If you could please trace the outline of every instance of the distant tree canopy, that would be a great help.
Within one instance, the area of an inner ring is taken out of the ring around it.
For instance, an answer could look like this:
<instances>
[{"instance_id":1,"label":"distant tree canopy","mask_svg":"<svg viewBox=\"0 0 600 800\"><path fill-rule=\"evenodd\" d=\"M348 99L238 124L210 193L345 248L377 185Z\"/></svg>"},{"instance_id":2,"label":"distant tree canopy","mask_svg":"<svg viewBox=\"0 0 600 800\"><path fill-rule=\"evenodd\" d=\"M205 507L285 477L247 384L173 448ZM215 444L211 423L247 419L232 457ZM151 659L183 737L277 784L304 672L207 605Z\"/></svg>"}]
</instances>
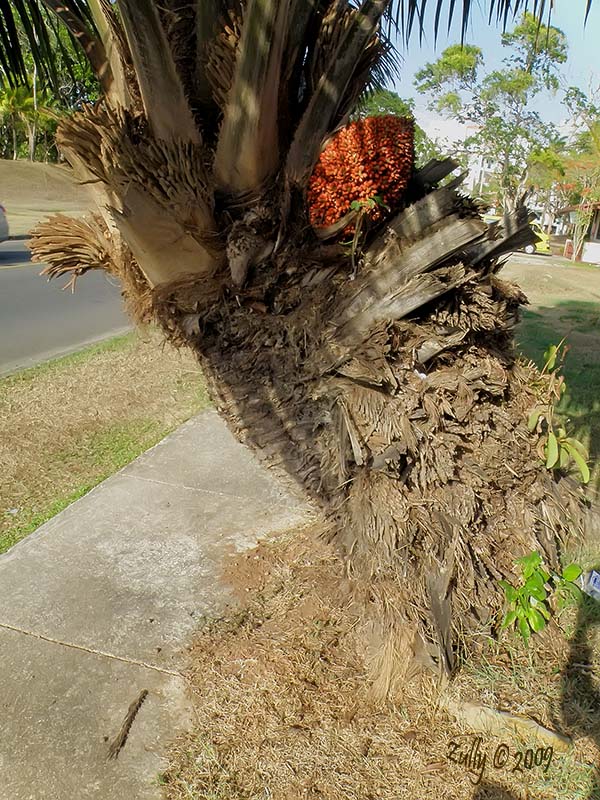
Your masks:
<instances>
[{"instance_id":1,"label":"distant tree canopy","mask_svg":"<svg viewBox=\"0 0 600 800\"><path fill-rule=\"evenodd\" d=\"M0 158L25 158L43 160L56 160L58 155L54 140L59 117L80 107L82 102L96 100L99 95L99 85L88 60L69 31L57 22L53 15L43 9L38 12L47 25L44 42L53 54L52 61L44 68L40 68L30 37L32 16L14 14L14 23L25 71L24 79L16 85L13 75L0 62Z\"/></svg>"},{"instance_id":2,"label":"distant tree canopy","mask_svg":"<svg viewBox=\"0 0 600 800\"><path fill-rule=\"evenodd\" d=\"M445 49L437 61L425 65L415 76L415 85L418 91L429 96L431 109L476 127L476 132L465 140L464 147L467 155L486 157L495 173L500 203L506 210L514 208L520 197L531 185L530 168L534 155L552 146L558 136L554 126L544 121L533 106L533 100L543 92L555 92L558 88L557 67L567 60L567 42L564 33L555 27L542 24L531 13L526 12L514 30L503 34L501 40L506 52L502 68L485 72L485 53L474 44L453 45Z\"/></svg>"}]
</instances>

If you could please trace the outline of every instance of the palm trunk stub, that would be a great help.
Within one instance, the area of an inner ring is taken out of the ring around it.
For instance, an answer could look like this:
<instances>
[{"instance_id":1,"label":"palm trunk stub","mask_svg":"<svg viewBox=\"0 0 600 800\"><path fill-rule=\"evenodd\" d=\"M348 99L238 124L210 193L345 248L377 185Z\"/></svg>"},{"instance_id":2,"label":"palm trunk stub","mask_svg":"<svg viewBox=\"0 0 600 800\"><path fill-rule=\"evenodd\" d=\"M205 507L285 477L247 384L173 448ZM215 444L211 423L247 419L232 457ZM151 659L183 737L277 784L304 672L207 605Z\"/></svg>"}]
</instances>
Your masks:
<instances>
[{"instance_id":1,"label":"palm trunk stub","mask_svg":"<svg viewBox=\"0 0 600 800\"><path fill-rule=\"evenodd\" d=\"M395 649L432 666L452 666L448 655L459 641L468 650L496 626L502 601L498 580L511 575L515 558L538 549L555 568L572 520L579 518L575 493L541 469L535 438L526 428L527 413L540 399L533 386L540 378L534 367L522 364L514 350L511 333L523 295L495 277L496 264L487 261L476 271L463 271L458 287L430 299L405 319L378 319L353 342L337 340L332 320L356 290L348 280L347 259L332 276L328 264L319 272L296 272L271 295L261 294L246 302L233 295L198 319L198 333L185 337L199 355L219 411L227 418L235 434L292 476L323 509L331 523L330 535L359 581L367 579L371 587L370 613L387 636L397 637L403 646ZM366 283L378 279L378 273L363 276ZM431 594L445 587L435 603Z\"/></svg>"},{"instance_id":2,"label":"palm trunk stub","mask_svg":"<svg viewBox=\"0 0 600 800\"><path fill-rule=\"evenodd\" d=\"M508 216L502 229L485 226L474 202L460 193L460 178L440 187L456 164L435 161L413 174L399 204L386 219L374 220L349 249L334 238L321 241L311 226L305 192L323 145L346 119L384 52L379 25L386 3L366 3L360 10L343 2L284 5L262 0L219 6L225 20L214 34L178 21L176 4L120 0L122 20L106 2L97 7L113 80L103 100L61 124L59 143L79 178L96 188L99 214L83 221L57 217L32 232L32 248L50 276L102 268L120 277L128 307L137 319L158 321L167 336L197 353L216 405L237 437L286 471L326 513L328 534L346 560L357 587L367 586L365 611L379 632L380 648L374 662L382 692L415 665L451 670L457 649L472 650L495 626L502 599L497 580L511 575L514 558L537 549L555 566L569 528L576 531L582 519L575 491L543 470L536 452L537 436L526 429L527 413L544 393L543 378L515 355L512 332L523 295L497 278L503 254L534 240L524 208ZM254 54L243 31L268 13L268 47ZM279 89L266 103L265 85ZM270 157L255 163L267 142Z\"/></svg>"},{"instance_id":3,"label":"palm trunk stub","mask_svg":"<svg viewBox=\"0 0 600 800\"><path fill-rule=\"evenodd\" d=\"M424 179L429 174L437 178L453 165L432 165L411 181L412 203L374 235L355 280L349 280L350 258L335 245L323 248L302 219L291 222L280 250L251 272L241 290L233 284L224 266L208 280L191 275L151 289L117 231L105 230L90 261L129 279L124 291L146 319L152 316L173 340L191 347L198 355L215 404L236 435L288 474L321 506L329 522L328 533L359 584L369 581L370 597L366 609L384 642L376 668L386 690L390 689L389 650L402 654L404 672L417 664L450 669L457 646L470 651L496 625L502 600L498 580L511 575L514 558L536 549L555 567L570 524L578 515L574 491L541 469L535 438L526 428L527 413L539 400L539 373L519 360L511 336L523 295L497 278L498 254L529 234L526 214L516 215L502 236L483 225L471 200L461 195L455 182L438 190ZM46 241L57 232L40 227L33 237L34 254L49 261L74 245L65 239L51 252ZM86 241L101 230L100 224L80 233Z\"/></svg>"}]
</instances>

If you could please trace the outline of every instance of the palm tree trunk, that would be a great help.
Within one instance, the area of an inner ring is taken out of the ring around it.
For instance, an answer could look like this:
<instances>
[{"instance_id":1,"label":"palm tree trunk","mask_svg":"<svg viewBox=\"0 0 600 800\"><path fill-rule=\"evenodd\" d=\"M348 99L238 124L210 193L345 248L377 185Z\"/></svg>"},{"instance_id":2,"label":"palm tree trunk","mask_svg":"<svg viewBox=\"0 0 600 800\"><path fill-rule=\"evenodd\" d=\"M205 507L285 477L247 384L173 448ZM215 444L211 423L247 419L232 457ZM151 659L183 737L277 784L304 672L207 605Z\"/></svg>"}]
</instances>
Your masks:
<instances>
[{"instance_id":1,"label":"palm tree trunk","mask_svg":"<svg viewBox=\"0 0 600 800\"><path fill-rule=\"evenodd\" d=\"M340 248L318 244L300 210L277 254L250 274L243 289L235 288L223 267L209 280L193 276L151 288L120 236L97 219L86 228L55 218L32 233L35 257L50 264L50 274L80 270L92 242L91 264L109 269L122 278L129 306L141 319L155 318L170 339L196 352L214 401L235 435L288 475L323 509L332 538L358 585L370 586L366 613L381 634L376 671L382 693L417 664L452 670L457 640L468 651L483 633L494 628L503 599L498 580L510 575L515 557L537 548L556 567L569 520L576 519L576 493L540 468L536 436L527 431L527 412L539 402L540 379L533 368L520 363L511 340L522 294L496 277L498 256L532 240L524 208L509 217L502 237L494 238L470 201L458 192L458 181L430 191L454 165L434 162L412 181L411 202L370 245L355 280L350 280L351 262ZM387 660L391 648L398 653L392 670ZM64 261L71 247L73 267Z\"/></svg>"},{"instance_id":2,"label":"palm tree trunk","mask_svg":"<svg viewBox=\"0 0 600 800\"><path fill-rule=\"evenodd\" d=\"M28 120L26 121L28 144L28 151L29 159L32 163L35 159L36 133L36 121L30 122Z\"/></svg>"},{"instance_id":3,"label":"palm tree trunk","mask_svg":"<svg viewBox=\"0 0 600 800\"><path fill-rule=\"evenodd\" d=\"M518 359L511 336L523 294L497 277L501 255L534 241L525 208L515 206L500 229L485 226L474 203L460 192L460 179L438 187L456 165L435 161L413 176L390 219L375 225L350 247L323 243L311 225L305 192L322 145L346 117L384 51L377 27L387 5L379 0L321 5L250 0L242 19L220 24L225 35L202 45L200 71L191 45L180 28L169 38L165 4L121 0L118 20L108 4L96 4L106 23L105 73L111 52L112 96L61 123L57 141L80 178L97 188L100 213L85 221L56 216L32 231L32 251L50 277L68 274L73 282L88 269L103 268L120 278L127 306L136 319L159 323L169 339L196 352L217 407L237 437L285 472L322 508L331 540L345 559L381 645L373 658L381 692L417 665L451 671L457 648L469 653L497 624L503 596L498 580L511 576L514 559L536 548L554 566L567 531L582 521L575 490L543 469L538 456L539 434L527 431L527 413L547 395L547 380ZM210 75L212 95L224 114L211 130L210 109L199 132L192 74ZM118 64L125 78L135 73L124 97ZM264 33L264 47L255 48L255 30Z\"/></svg>"}]
</instances>

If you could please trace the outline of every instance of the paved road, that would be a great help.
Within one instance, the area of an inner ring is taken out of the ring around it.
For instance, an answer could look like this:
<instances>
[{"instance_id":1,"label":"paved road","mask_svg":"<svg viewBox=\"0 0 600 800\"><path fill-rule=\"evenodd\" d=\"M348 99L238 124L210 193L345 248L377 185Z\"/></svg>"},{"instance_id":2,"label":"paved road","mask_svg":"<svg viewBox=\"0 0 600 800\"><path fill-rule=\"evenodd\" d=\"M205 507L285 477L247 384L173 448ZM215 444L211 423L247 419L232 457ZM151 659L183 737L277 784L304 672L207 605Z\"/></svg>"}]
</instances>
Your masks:
<instances>
[{"instance_id":1,"label":"paved road","mask_svg":"<svg viewBox=\"0 0 600 800\"><path fill-rule=\"evenodd\" d=\"M28 250L24 241L8 241L0 244L0 374L4 374L80 348L87 344L124 331L128 326L128 321L122 310L118 285L99 272L88 273L79 280L75 294L60 290L66 279L49 282L39 276L41 265L30 263Z\"/></svg>"}]
</instances>

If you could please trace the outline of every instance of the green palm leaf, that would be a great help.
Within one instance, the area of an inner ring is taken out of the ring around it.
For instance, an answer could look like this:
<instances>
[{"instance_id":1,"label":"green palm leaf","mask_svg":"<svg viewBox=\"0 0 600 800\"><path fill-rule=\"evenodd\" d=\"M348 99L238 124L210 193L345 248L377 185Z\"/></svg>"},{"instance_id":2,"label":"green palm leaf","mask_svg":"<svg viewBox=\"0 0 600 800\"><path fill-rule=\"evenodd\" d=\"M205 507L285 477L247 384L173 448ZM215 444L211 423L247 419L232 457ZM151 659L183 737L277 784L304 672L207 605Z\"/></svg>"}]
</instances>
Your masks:
<instances>
[{"instance_id":1,"label":"green palm leaf","mask_svg":"<svg viewBox=\"0 0 600 800\"><path fill-rule=\"evenodd\" d=\"M95 69L101 69L105 59L98 37L90 4L84 0L0 0L0 65L5 80L11 83L27 83L27 73L23 56L23 45L17 30L22 29L38 69L51 85L56 85L56 54L50 44L48 33L50 26L46 9L58 15L82 46ZM388 23L388 32L392 30L401 31L405 39L409 39L416 26L422 36L425 29L426 10L434 8L433 28L436 37L443 22L444 11L447 10L448 26L457 13L456 0L418 0L393 0L385 3L384 16ZM540 19L551 11L551 0L536 0L532 3L525 0L487 0L488 19L505 27L512 18L530 7ZM211 20L216 18L216 11L228 8L227 2L209 0L197 2L197 39L199 45L205 44L212 36ZM462 30L464 36L473 7L473 0L462 0ZM203 76L203 57L199 46L198 53L199 62L198 73L201 83ZM587 0L584 14L587 21L593 0ZM301 18L303 11L299 5L297 12ZM305 7L311 7L316 4L306 2Z\"/></svg>"}]
</instances>

